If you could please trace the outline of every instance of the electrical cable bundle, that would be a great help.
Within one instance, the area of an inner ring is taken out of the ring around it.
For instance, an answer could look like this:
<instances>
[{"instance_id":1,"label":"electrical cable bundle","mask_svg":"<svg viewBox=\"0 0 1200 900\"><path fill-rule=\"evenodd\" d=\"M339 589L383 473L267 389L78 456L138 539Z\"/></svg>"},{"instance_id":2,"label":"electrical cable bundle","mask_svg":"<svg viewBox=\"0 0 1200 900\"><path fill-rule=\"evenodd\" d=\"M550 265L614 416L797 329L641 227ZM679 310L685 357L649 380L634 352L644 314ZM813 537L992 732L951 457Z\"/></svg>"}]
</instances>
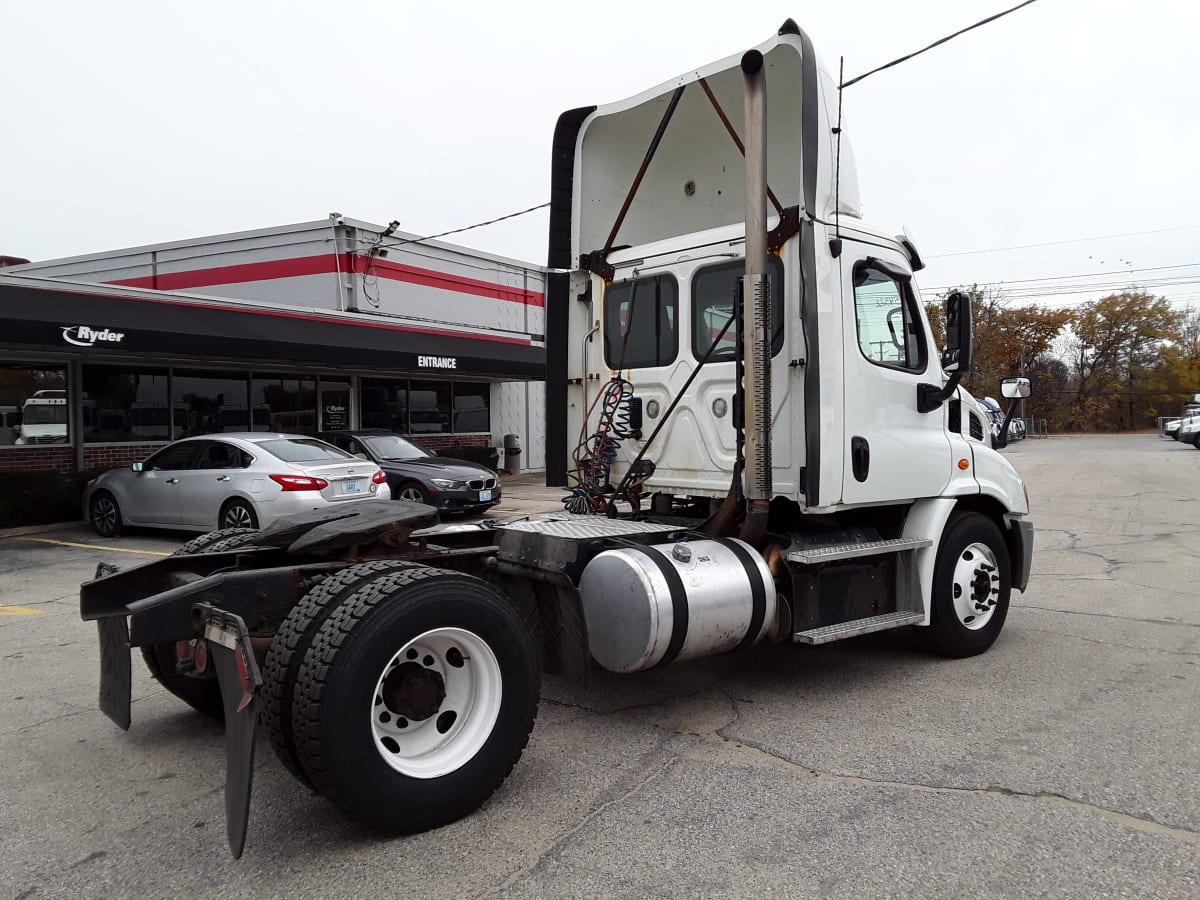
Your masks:
<instances>
[{"instance_id":1,"label":"electrical cable bundle","mask_svg":"<svg viewBox=\"0 0 1200 900\"><path fill-rule=\"evenodd\" d=\"M630 404L633 394L633 385L618 372L614 372L610 380L594 401L585 420L585 429L595 407L600 406L597 428L576 446L573 456L575 467L572 476L576 483L563 502L567 511L576 514L605 513L607 509L606 495L611 492L610 472L622 443L632 432L630 424Z\"/></svg>"}]
</instances>

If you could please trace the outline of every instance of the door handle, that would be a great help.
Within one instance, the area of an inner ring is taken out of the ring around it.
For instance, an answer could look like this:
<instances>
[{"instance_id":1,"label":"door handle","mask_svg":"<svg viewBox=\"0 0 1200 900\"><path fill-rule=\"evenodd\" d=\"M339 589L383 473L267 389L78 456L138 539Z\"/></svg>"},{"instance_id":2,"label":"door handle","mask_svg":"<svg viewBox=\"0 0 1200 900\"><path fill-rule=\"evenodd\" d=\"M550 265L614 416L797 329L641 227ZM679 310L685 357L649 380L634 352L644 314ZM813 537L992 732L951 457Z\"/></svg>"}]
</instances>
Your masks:
<instances>
[{"instance_id":1,"label":"door handle","mask_svg":"<svg viewBox=\"0 0 1200 900\"><path fill-rule=\"evenodd\" d=\"M855 435L851 442L851 458L853 475L858 482L865 482L869 474L870 458L869 442L864 438Z\"/></svg>"},{"instance_id":2,"label":"door handle","mask_svg":"<svg viewBox=\"0 0 1200 900\"><path fill-rule=\"evenodd\" d=\"M229 475L223 475L221 476L217 476L216 479L217 482L227 482L231 480Z\"/></svg>"},{"instance_id":3,"label":"door handle","mask_svg":"<svg viewBox=\"0 0 1200 900\"><path fill-rule=\"evenodd\" d=\"M180 481L178 478L168 478L164 480L164 484L176 484Z\"/></svg>"}]
</instances>

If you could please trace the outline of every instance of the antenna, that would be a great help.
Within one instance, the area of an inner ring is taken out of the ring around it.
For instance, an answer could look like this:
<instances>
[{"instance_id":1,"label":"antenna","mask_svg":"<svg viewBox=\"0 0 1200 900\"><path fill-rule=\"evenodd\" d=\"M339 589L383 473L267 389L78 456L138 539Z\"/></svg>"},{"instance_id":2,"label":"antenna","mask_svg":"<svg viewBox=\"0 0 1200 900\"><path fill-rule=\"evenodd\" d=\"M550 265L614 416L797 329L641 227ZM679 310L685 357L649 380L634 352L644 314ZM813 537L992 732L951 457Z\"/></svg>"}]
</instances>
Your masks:
<instances>
[{"instance_id":1,"label":"antenna","mask_svg":"<svg viewBox=\"0 0 1200 900\"><path fill-rule=\"evenodd\" d=\"M835 156L835 233L836 249L831 248L832 255L836 258L840 255L841 250L840 227L840 157L842 126L842 99L843 89L842 84L844 77L844 56L840 56L839 61L838 100L838 114L835 132L837 138Z\"/></svg>"}]
</instances>

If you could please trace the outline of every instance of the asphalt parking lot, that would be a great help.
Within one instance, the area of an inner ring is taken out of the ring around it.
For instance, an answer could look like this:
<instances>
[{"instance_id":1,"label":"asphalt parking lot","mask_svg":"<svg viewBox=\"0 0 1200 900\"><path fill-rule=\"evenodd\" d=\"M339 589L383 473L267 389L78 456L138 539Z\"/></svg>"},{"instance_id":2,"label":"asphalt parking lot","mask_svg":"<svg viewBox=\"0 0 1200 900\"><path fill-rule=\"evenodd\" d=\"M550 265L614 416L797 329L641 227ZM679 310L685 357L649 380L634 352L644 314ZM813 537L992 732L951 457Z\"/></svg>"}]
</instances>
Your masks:
<instances>
[{"instance_id":1,"label":"asphalt parking lot","mask_svg":"<svg viewBox=\"0 0 1200 900\"><path fill-rule=\"evenodd\" d=\"M0 898L152 896L295 897L491 896L1197 897L1200 885L1200 452L1152 435L1027 440L1007 452L1027 481L1038 533L1031 586L1015 598L1005 631L990 653L966 661L926 657L907 633L876 635L818 648L773 646L630 677L602 676L586 691L549 678L529 748L506 783L478 814L435 832L385 841L349 823L287 775L261 734L246 856L234 862L224 844L222 729L185 708L135 665L133 727L123 734L96 709L98 651L94 626L78 621L77 588L101 560L126 565L170 551L188 535L142 533L104 541L81 528L0 540ZM506 509L529 512L555 493L529 486L508 492Z\"/></svg>"}]
</instances>

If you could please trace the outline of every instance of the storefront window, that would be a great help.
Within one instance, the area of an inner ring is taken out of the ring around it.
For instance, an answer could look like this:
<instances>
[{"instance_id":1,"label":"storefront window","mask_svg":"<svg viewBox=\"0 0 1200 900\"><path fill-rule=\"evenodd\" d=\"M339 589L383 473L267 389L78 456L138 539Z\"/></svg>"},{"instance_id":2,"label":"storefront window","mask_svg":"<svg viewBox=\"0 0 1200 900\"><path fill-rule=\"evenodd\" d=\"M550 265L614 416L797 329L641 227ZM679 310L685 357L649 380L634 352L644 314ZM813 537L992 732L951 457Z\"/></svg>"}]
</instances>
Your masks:
<instances>
[{"instance_id":1,"label":"storefront window","mask_svg":"<svg viewBox=\"0 0 1200 900\"><path fill-rule=\"evenodd\" d=\"M252 421L251 430L313 435L317 433L316 381L312 378L301 378L255 373L251 381L251 403Z\"/></svg>"},{"instance_id":2,"label":"storefront window","mask_svg":"<svg viewBox=\"0 0 1200 900\"><path fill-rule=\"evenodd\" d=\"M82 378L83 434L86 443L141 441L165 441L171 439L168 400L168 378L166 369L113 367L88 365L83 368ZM186 412L181 407L176 410L176 424L186 424Z\"/></svg>"},{"instance_id":3,"label":"storefront window","mask_svg":"<svg viewBox=\"0 0 1200 900\"><path fill-rule=\"evenodd\" d=\"M453 405L454 411L452 430L457 433L469 433L490 432L489 405L490 385L486 383L455 382L453 386Z\"/></svg>"},{"instance_id":4,"label":"storefront window","mask_svg":"<svg viewBox=\"0 0 1200 900\"><path fill-rule=\"evenodd\" d=\"M409 426L409 433L414 435L451 432L450 410L451 406L451 385L446 382L436 382L411 380L407 394L401 394L401 405L407 407Z\"/></svg>"},{"instance_id":5,"label":"storefront window","mask_svg":"<svg viewBox=\"0 0 1200 900\"><path fill-rule=\"evenodd\" d=\"M380 428L402 434L467 433L486 432L490 430L489 407L489 385L485 383L451 382L444 381L363 379L361 383L361 423L363 428Z\"/></svg>"},{"instance_id":6,"label":"storefront window","mask_svg":"<svg viewBox=\"0 0 1200 900\"><path fill-rule=\"evenodd\" d=\"M183 410L186 421L185 427L176 433L176 437L225 432L244 432L250 429L250 413L247 402L247 379L240 373L222 373L185 370L173 370L172 389L172 403ZM255 413L255 421L264 423L262 430L269 429L269 412L262 410Z\"/></svg>"},{"instance_id":7,"label":"storefront window","mask_svg":"<svg viewBox=\"0 0 1200 900\"><path fill-rule=\"evenodd\" d=\"M23 446L66 444L69 439L69 410L67 400L67 378L65 368L22 366L0 366L0 445Z\"/></svg>"},{"instance_id":8,"label":"storefront window","mask_svg":"<svg viewBox=\"0 0 1200 900\"><path fill-rule=\"evenodd\" d=\"M363 378L361 382L360 396L361 404L361 423L363 428L377 428L402 433L408 433L407 407L402 408L399 398L407 395L407 381L372 379Z\"/></svg>"}]
</instances>

